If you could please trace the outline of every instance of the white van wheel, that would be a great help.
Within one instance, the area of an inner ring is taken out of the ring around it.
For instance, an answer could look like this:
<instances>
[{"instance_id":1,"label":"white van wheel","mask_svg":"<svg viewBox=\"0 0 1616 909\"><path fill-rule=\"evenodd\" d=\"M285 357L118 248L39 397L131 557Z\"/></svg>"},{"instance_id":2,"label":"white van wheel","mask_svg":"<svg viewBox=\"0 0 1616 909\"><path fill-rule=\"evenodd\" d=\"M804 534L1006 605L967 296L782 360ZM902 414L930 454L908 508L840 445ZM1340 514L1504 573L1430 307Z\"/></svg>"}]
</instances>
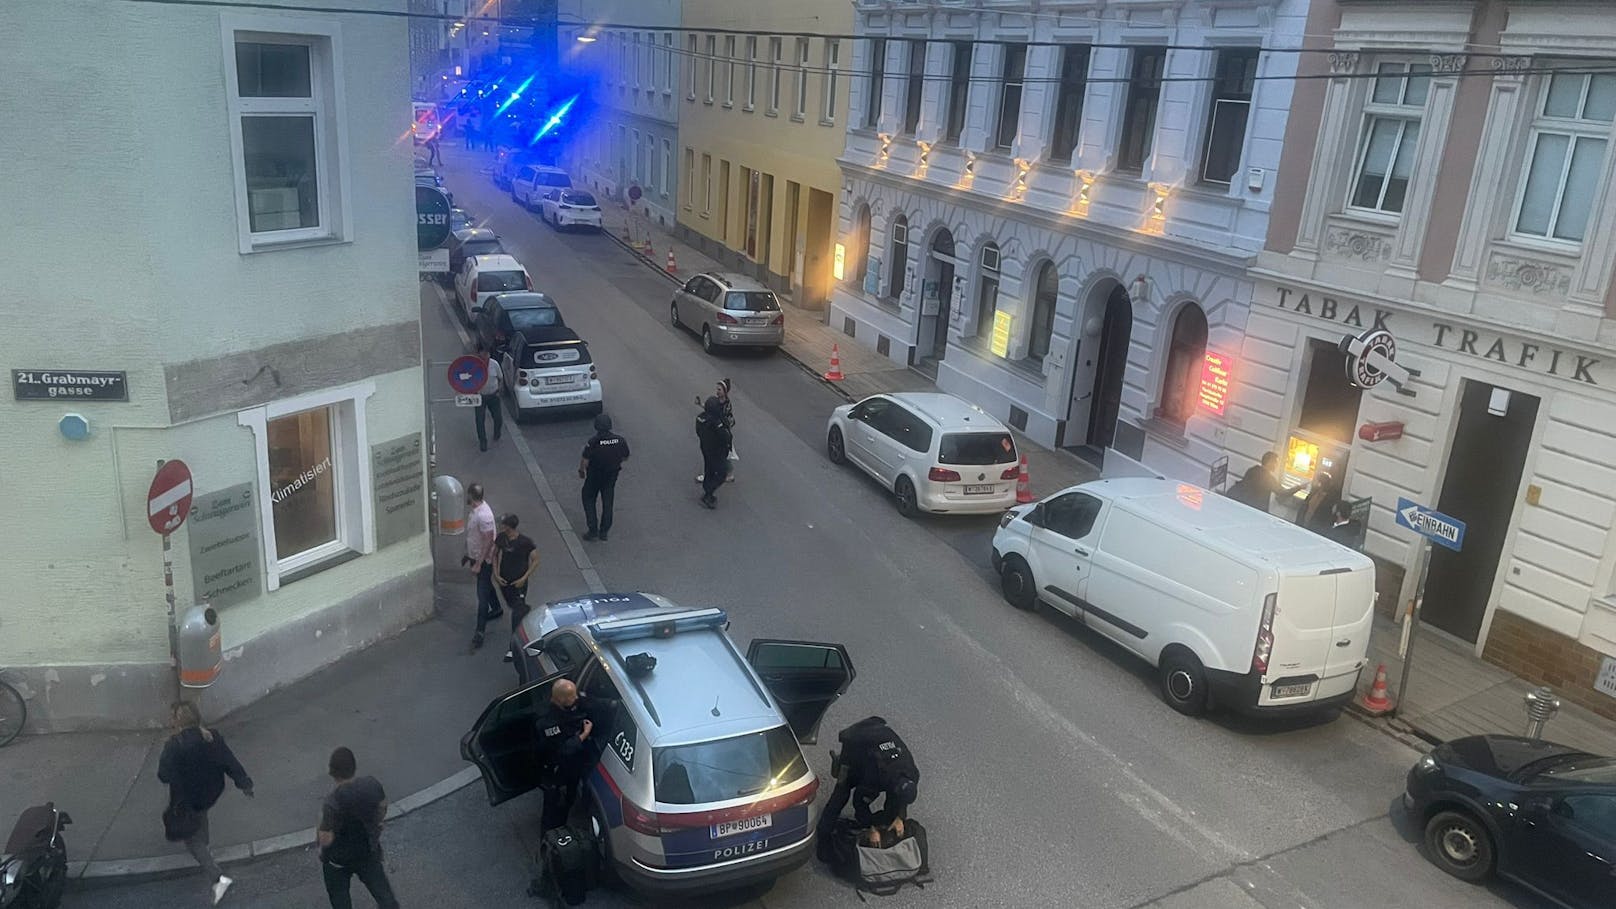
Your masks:
<instances>
[{"instance_id":1,"label":"white van wheel","mask_svg":"<svg viewBox=\"0 0 1616 909\"><path fill-rule=\"evenodd\" d=\"M1030 569L1020 557L1011 555L1005 558L1001 570L1001 590L1006 601L1017 609L1028 610L1034 608L1037 599L1036 590Z\"/></svg>"},{"instance_id":2,"label":"white van wheel","mask_svg":"<svg viewBox=\"0 0 1616 909\"><path fill-rule=\"evenodd\" d=\"M1204 669L1194 654L1183 648L1176 647L1164 652L1159 663L1160 686L1163 698L1173 709L1188 716L1202 716L1207 710L1209 702Z\"/></svg>"}]
</instances>

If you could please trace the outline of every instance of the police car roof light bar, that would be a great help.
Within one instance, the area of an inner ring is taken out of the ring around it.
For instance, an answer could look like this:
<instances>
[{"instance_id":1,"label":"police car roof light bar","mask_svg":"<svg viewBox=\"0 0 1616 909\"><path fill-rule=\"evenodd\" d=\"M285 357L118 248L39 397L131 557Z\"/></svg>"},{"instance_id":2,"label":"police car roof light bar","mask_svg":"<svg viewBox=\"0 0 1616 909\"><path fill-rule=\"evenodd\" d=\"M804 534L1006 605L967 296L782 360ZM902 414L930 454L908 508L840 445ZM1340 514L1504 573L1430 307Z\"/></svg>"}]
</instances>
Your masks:
<instances>
[{"instance_id":1,"label":"police car roof light bar","mask_svg":"<svg viewBox=\"0 0 1616 909\"><path fill-rule=\"evenodd\" d=\"M594 638L600 642L619 642L641 638L670 636L682 632L707 629L718 629L724 627L728 621L725 611L716 607L677 614L673 617L657 616L647 616L624 619L599 621L590 625Z\"/></svg>"}]
</instances>

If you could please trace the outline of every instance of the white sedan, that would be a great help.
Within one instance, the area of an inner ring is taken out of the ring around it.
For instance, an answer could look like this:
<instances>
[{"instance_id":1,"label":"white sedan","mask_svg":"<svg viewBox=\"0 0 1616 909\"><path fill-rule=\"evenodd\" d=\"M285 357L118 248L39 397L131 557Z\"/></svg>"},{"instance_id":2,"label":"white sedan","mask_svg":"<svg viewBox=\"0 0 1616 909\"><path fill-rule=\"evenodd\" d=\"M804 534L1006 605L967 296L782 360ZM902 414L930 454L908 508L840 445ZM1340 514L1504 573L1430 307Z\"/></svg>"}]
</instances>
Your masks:
<instances>
[{"instance_id":1,"label":"white sedan","mask_svg":"<svg viewBox=\"0 0 1616 909\"><path fill-rule=\"evenodd\" d=\"M551 189L540 198L539 210L541 219L558 229L574 227L589 227L599 231L602 226L602 213L596 200L589 192L572 189Z\"/></svg>"}]
</instances>

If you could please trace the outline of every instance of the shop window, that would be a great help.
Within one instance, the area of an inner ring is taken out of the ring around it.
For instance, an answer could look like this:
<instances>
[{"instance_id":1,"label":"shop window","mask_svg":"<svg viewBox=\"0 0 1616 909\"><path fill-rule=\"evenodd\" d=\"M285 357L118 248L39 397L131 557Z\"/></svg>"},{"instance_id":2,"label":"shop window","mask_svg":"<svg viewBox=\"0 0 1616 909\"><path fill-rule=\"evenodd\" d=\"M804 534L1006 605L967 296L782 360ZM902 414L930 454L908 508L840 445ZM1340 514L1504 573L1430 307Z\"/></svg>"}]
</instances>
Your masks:
<instances>
[{"instance_id":1,"label":"shop window","mask_svg":"<svg viewBox=\"0 0 1616 909\"><path fill-rule=\"evenodd\" d=\"M990 241L983 247L979 256L979 270L977 282L976 307L976 328L978 337L986 339L991 337L994 327L1001 278L1000 265L1000 248Z\"/></svg>"},{"instance_id":2,"label":"shop window","mask_svg":"<svg viewBox=\"0 0 1616 909\"><path fill-rule=\"evenodd\" d=\"M1336 483L1344 479L1352 437L1357 420L1362 391L1347 380L1345 356L1334 343L1315 340L1310 342L1310 354L1299 418L1287 441L1283 466L1283 484L1290 492L1290 497L1280 500L1287 507L1298 507L1321 474L1329 474Z\"/></svg>"},{"instance_id":3,"label":"shop window","mask_svg":"<svg viewBox=\"0 0 1616 909\"><path fill-rule=\"evenodd\" d=\"M1208 338L1208 325L1204 313L1198 305L1189 302L1181 308L1174 321L1157 417L1182 426L1192 416L1199 400L1201 371Z\"/></svg>"},{"instance_id":4,"label":"shop window","mask_svg":"<svg viewBox=\"0 0 1616 909\"><path fill-rule=\"evenodd\" d=\"M1027 359L1040 363L1049 352L1052 340L1054 319L1058 297L1058 275L1053 263L1045 261L1038 271L1032 315L1031 331L1027 354Z\"/></svg>"}]
</instances>

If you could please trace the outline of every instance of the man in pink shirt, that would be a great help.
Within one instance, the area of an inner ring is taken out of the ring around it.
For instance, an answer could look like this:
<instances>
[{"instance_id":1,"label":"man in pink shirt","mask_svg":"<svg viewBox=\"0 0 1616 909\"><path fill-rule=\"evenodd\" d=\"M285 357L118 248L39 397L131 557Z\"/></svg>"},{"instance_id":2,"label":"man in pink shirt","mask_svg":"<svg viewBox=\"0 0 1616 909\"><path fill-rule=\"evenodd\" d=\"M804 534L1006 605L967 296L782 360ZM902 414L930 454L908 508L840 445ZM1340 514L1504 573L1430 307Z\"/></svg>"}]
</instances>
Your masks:
<instances>
[{"instance_id":1,"label":"man in pink shirt","mask_svg":"<svg viewBox=\"0 0 1616 909\"><path fill-rule=\"evenodd\" d=\"M470 511L467 522L466 539L466 554L462 561L476 577L478 620L470 648L474 651L483 646L485 625L503 614L493 583L493 558L495 553L496 529L494 514L484 497L484 490L480 484L472 483L467 488L467 500Z\"/></svg>"}]
</instances>

